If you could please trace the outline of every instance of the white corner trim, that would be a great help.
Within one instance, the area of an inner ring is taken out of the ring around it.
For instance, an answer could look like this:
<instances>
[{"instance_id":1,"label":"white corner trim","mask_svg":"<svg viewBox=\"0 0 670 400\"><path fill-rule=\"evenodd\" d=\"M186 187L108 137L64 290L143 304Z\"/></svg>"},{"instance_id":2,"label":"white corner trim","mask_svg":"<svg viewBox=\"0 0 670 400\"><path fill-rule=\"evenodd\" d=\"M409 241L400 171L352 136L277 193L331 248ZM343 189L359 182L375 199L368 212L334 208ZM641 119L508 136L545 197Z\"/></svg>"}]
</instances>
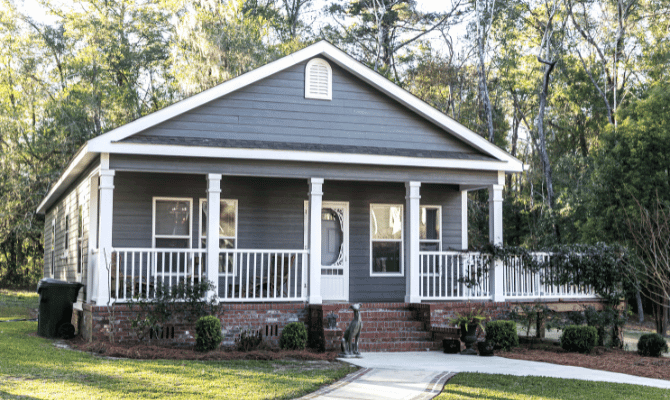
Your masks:
<instances>
[{"instance_id":1,"label":"white corner trim","mask_svg":"<svg viewBox=\"0 0 670 400\"><path fill-rule=\"evenodd\" d=\"M112 143L103 147L108 151L115 154L127 154L142 155L196 157L288 161L351 164L399 166L432 168L465 169L491 171L521 172L521 164L516 165L505 161L496 161L474 160L427 158L399 156L335 153L286 150L228 148L189 146L163 145L132 143ZM96 151L99 146L92 146L91 151Z\"/></svg>"}]
</instances>

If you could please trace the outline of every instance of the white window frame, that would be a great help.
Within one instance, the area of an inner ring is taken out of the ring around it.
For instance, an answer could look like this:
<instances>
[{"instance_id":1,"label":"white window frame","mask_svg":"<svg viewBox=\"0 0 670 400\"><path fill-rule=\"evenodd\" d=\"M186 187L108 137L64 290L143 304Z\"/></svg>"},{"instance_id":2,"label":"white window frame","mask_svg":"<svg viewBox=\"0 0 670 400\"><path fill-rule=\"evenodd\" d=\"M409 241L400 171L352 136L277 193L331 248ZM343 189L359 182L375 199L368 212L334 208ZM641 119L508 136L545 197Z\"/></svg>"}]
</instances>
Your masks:
<instances>
[{"instance_id":1,"label":"white window frame","mask_svg":"<svg viewBox=\"0 0 670 400\"><path fill-rule=\"evenodd\" d=\"M192 238L193 218L193 198L165 197L152 197L152 248L156 248L156 239L188 239L188 245L186 248L193 248ZM156 201L184 201L189 203L189 230L188 228L189 235L156 235Z\"/></svg>"},{"instance_id":2,"label":"white window frame","mask_svg":"<svg viewBox=\"0 0 670 400\"><path fill-rule=\"evenodd\" d=\"M55 267L56 259L55 255L56 251L55 247L56 237L56 226L57 210L58 209L54 210L54 215L52 220L51 233L51 266L50 270L52 279L55 277Z\"/></svg>"},{"instance_id":3,"label":"white window frame","mask_svg":"<svg viewBox=\"0 0 670 400\"><path fill-rule=\"evenodd\" d=\"M439 239L422 239L419 235L420 250L421 248L421 244L426 243L438 243L438 251L442 251L442 206L438 205L420 205L420 213L419 217L421 220L422 214L424 209L437 209L438 238Z\"/></svg>"},{"instance_id":4,"label":"white window frame","mask_svg":"<svg viewBox=\"0 0 670 400\"><path fill-rule=\"evenodd\" d=\"M332 69L329 63L325 60L321 58L314 58L308 62L305 68L305 98L307 99L328 100L332 100ZM317 95L313 94L309 91L311 84L310 72L311 68L315 64L319 64L325 66L327 70L327 95Z\"/></svg>"},{"instance_id":5,"label":"white window frame","mask_svg":"<svg viewBox=\"0 0 670 400\"><path fill-rule=\"evenodd\" d=\"M237 249L238 243L238 205L239 204L237 199L220 199L220 202L233 202L235 210L235 236L223 236L219 235L219 239L234 239L235 244L234 249ZM205 198L199 198L199 213L198 246L202 246L202 239L206 239L206 232L204 235L202 232L202 224L203 204L208 200Z\"/></svg>"},{"instance_id":6,"label":"white window frame","mask_svg":"<svg viewBox=\"0 0 670 400\"><path fill-rule=\"evenodd\" d=\"M63 252L61 258L65 261L66 266L69 260L68 255L70 236L70 219L69 210L66 210L64 221L64 235Z\"/></svg>"},{"instance_id":7,"label":"white window frame","mask_svg":"<svg viewBox=\"0 0 670 400\"><path fill-rule=\"evenodd\" d=\"M404 277L404 222L404 205L400 203L396 204L386 203L371 203L369 211L369 249L370 247L369 254L370 277ZM373 239L373 234L372 211L373 206L379 206L400 207L401 226L401 235L400 239ZM373 242L400 242L400 272L374 272L373 265Z\"/></svg>"},{"instance_id":8,"label":"white window frame","mask_svg":"<svg viewBox=\"0 0 670 400\"><path fill-rule=\"evenodd\" d=\"M84 269L84 245L84 208L81 203L77 208L77 259L76 272L79 279L83 273Z\"/></svg>"}]
</instances>

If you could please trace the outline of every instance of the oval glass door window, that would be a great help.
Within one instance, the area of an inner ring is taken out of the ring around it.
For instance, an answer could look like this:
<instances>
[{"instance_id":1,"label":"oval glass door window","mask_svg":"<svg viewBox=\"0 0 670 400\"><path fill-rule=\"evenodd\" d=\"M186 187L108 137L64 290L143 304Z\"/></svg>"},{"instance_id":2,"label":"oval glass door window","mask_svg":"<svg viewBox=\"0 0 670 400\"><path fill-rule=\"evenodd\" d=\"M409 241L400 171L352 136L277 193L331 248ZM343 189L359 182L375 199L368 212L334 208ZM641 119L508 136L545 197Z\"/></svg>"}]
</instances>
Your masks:
<instances>
[{"instance_id":1,"label":"oval glass door window","mask_svg":"<svg viewBox=\"0 0 670 400\"><path fill-rule=\"evenodd\" d=\"M321 262L322 266L326 266L333 265L338 259L342 248L343 236L342 228L340 219L337 213L333 210L329 208L324 208L322 211L322 225Z\"/></svg>"}]
</instances>

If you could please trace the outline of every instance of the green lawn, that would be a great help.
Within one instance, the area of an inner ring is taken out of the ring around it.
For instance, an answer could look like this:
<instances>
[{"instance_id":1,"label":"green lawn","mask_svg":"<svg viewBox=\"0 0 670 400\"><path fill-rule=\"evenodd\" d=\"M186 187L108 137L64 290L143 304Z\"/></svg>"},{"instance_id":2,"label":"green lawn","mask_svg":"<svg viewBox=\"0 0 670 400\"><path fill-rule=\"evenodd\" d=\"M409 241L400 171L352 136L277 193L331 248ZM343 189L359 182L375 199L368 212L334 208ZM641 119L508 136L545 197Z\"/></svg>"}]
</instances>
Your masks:
<instances>
[{"instance_id":1,"label":"green lawn","mask_svg":"<svg viewBox=\"0 0 670 400\"><path fill-rule=\"evenodd\" d=\"M39 298L37 292L29 292L11 291L4 289L0 289L0 320L20 319L29 318L29 309L36 309L38 306Z\"/></svg>"},{"instance_id":2,"label":"green lawn","mask_svg":"<svg viewBox=\"0 0 670 400\"><path fill-rule=\"evenodd\" d=\"M498 399L502 400L533 399L543 400L564 399L602 400L611 399L642 399L646 400L665 399L670 399L670 391L664 389L622 384L539 377L522 377L507 375L491 375L475 373L460 373L449 381L440 395L435 398L440 400L457 399Z\"/></svg>"},{"instance_id":3,"label":"green lawn","mask_svg":"<svg viewBox=\"0 0 670 400\"><path fill-rule=\"evenodd\" d=\"M353 371L350 367L338 364L332 369L309 369L310 363L300 362L234 361L226 362L111 360L98 358L88 354L55 348L52 341L34 336L38 325L34 322L0 322L0 398L71 399L154 399L165 398L184 399L201 398L224 399L291 399L306 394Z\"/></svg>"}]
</instances>

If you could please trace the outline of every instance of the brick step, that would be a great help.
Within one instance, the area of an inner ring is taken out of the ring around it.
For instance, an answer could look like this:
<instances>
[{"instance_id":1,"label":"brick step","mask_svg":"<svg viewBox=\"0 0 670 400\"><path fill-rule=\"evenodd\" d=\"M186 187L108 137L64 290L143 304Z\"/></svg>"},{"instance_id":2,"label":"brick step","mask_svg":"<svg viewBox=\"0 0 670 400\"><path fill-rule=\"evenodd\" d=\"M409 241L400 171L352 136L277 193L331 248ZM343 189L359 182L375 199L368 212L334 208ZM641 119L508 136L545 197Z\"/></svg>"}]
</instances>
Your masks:
<instances>
[{"instance_id":1,"label":"brick step","mask_svg":"<svg viewBox=\"0 0 670 400\"><path fill-rule=\"evenodd\" d=\"M364 322L369 321L415 321L415 312L406 310L404 311L392 310L376 310L372 311L361 311L361 317ZM353 312L349 312L345 313L340 313L338 320L349 321L353 318Z\"/></svg>"},{"instance_id":2,"label":"brick step","mask_svg":"<svg viewBox=\"0 0 670 400\"><path fill-rule=\"evenodd\" d=\"M362 331L392 330L423 330L423 323L419 321L363 321ZM338 324L338 328L344 330L348 327L349 323L342 322Z\"/></svg>"},{"instance_id":3,"label":"brick step","mask_svg":"<svg viewBox=\"0 0 670 400\"><path fill-rule=\"evenodd\" d=\"M418 351L437 350L441 349L441 345L437 345L431 341L403 341L399 342L389 342L359 343L359 350L365 352L385 352Z\"/></svg>"},{"instance_id":4,"label":"brick step","mask_svg":"<svg viewBox=\"0 0 670 400\"><path fill-rule=\"evenodd\" d=\"M361 332L359 340L366 341L396 341L419 340L432 340L432 334L428 332L416 331L383 331L379 332Z\"/></svg>"}]
</instances>

